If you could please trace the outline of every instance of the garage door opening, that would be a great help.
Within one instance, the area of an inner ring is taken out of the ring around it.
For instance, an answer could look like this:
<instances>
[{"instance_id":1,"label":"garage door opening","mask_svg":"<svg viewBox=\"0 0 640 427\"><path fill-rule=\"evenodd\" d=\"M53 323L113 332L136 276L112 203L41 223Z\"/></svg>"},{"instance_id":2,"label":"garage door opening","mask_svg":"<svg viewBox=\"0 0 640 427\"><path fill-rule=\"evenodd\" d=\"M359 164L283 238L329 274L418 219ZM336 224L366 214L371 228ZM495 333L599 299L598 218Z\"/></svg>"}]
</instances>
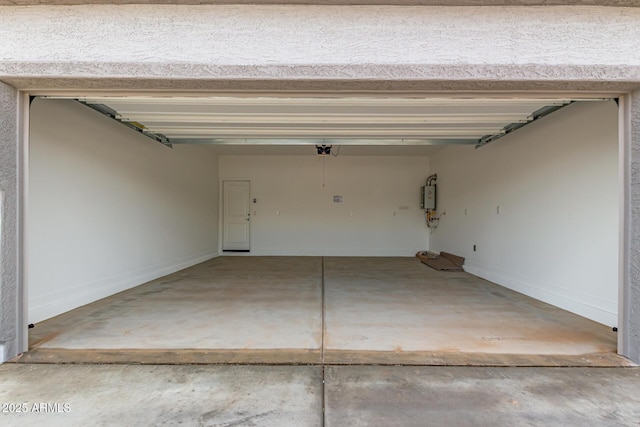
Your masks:
<instances>
[{"instance_id":1,"label":"garage door opening","mask_svg":"<svg viewBox=\"0 0 640 427\"><path fill-rule=\"evenodd\" d=\"M617 109L614 101L567 98L510 99L252 98L88 98L35 100L32 104L29 229L29 316L32 324L29 358L125 360L169 360L275 363L407 363L498 364L625 363L616 357L618 268ZM224 182L249 181L250 252L224 253ZM433 272L412 256L422 250L453 252L466 258L466 273ZM438 173L438 229L427 228L418 192L432 173ZM315 145L332 146L333 155L318 156Z\"/></svg>"}]
</instances>

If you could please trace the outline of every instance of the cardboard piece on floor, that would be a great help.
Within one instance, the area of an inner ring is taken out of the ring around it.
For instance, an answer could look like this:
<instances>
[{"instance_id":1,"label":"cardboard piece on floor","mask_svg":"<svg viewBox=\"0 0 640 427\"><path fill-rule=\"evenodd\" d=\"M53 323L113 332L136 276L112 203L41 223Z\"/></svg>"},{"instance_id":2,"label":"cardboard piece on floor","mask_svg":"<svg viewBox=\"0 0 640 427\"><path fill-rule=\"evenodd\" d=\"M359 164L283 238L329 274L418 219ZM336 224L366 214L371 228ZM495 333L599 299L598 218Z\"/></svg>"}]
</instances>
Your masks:
<instances>
[{"instance_id":1,"label":"cardboard piece on floor","mask_svg":"<svg viewBox=\"0 0 640 427\"><path fill-rule=\"evenodd\" d=\"M439 271L463 271L464 258L456 255L445 252L441 252L439 255L435 254L431 254L424 252L419 252L415 255L421 260L421 262Z\"/></svg>"}]
</instances>

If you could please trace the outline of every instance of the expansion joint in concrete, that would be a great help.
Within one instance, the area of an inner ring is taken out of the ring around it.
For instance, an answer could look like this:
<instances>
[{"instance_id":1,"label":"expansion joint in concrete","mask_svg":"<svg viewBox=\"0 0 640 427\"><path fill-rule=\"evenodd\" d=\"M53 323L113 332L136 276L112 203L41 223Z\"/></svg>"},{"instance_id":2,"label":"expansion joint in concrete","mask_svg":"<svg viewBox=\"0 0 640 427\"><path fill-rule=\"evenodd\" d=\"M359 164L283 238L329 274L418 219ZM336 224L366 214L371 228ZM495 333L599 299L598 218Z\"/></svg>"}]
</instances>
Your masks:
<instances>
[{"instance_id":1,"label":"expansion joint in concrete","mask_svg":"<svg viewBox=\"0 0 640 427\"><path fill-rule=\"evenodd\" d=\"M326 378L325 366L323 362L322 367L322 383L321 388L322 388L321 392L322 412L322 419L321 419L323 427L325 426L326 414L325 410L326 406L326 399L325 376Z\"/></svg>"},{"instance_id":2,"label":"expansion joint in concrete","mask_svg":"<svg viewBox=\"0 0 640 427\"><path fill-rule=\"evenodd\" d=\"M322 401L322 411L321 422L323 427L325 426L326 415L325 412L325 366L325 357L324 353L325 345L325 332L326 328L325 315L325 269L324 264L325 258L324 255L321 259L321 299L322 311L321 315L322 319L322 328L321 347L322 369L321 399Z\"/></svg>"},{"instance_id":3,"label":"expansion joint in concrete","mask_svg":"<svg viewBox=\"0 0 640 427\"><path fill-rule=\"evenodd\" d=\"M325 346L326 316L325 309L325 278L324 255L321 259L321 321L321 325L322 329L321 334L321 351L322 363L324 366L325 358L324 352Z\"/></svg>"}]
</instances>

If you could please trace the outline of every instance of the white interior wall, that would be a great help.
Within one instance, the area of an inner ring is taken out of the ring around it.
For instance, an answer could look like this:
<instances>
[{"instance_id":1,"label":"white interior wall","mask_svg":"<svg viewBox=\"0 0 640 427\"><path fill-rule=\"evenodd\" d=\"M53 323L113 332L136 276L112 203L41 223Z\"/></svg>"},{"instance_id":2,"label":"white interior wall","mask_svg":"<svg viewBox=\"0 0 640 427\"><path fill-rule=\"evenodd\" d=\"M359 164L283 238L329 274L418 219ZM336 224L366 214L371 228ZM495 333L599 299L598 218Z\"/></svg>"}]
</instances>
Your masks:
<instances>
[{"instance_id":1,"label":"white interior wall","mask_svg":"<svg viewBox=\"0 0 640 427\"><path fill-rule=\"evenodd\" d=\"M251 197L258 200L253 206L251 229L251 255L411 256L429 246L423 213L420 208L419 189L429 174L429 158L425 156L337 156L318 157L313 147L309 147L310 155L272 156L220 156L220 179L251 179ZM342 203L333 203L333 195L343 196ZM323 188L323 161L325 166Z\"/></svg>"},{"instance_id":2,"label":"white interior wall","mask_svg":"<svg viewBox=\"0 0 640 427\"><path fill-rule=\"evenodd\" d=\"M73 101L36 99L31 106L30 181L28 219L28 284L29 322L37 322L101 298L184 268L217 255L218 241L218 184L217 157L210 148L199 146L179 146L169 149Z\"/></svg>"},{"instance_id":3,"label":"white interior wall","mask_svg":"<svg viewBox=\"0 0 640 427\"><path fill-rule=\"evenodd\" d=\"M431 250L451 252L466 257L465 268L468 272L607 325L617 325L618 261L618 155L617 107L613 101L573 104L514 133L477 150L471 147L448 147L431 157L432 171L438 174L438 210L442 215L439 227L431 237Z\"/></svg>"}]
</instances>

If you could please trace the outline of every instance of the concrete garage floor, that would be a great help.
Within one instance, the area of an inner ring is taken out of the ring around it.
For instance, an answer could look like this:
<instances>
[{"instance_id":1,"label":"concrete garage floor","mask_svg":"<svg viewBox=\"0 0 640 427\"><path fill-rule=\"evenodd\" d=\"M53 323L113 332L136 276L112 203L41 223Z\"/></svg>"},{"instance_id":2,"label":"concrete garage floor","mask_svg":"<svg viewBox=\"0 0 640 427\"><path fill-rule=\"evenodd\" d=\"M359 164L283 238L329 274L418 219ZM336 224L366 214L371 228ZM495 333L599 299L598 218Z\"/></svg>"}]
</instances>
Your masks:
<instances>
[{"instance_id":1,"label":"concrete garage floor","mask_svg":"<svg viewBox=\"0 0 640 427\"><path fill-rule=\"evenodd\" d=\"M432 365L581 366L625 366L629 361L616 355L616 334L604 326L465 273L438 272L422 264L416 258L220 257L42 322L30 331L30 350L18 361L31 362L207 363L317 363L341 364L366 363Z\"/></svg>"},{"instance_id":2,"label":"concrete garage floor","mask_svg":"<svg viewBox=\"0 0 640 427\"><path fill-rule=\"evenodd\" d=\"M72 361L101 361L202 363L221 362L312 363L321 361L322 327L322 259L318 257L221 257L85 306L39 324L31 332L29 358L50 361L49 357Z\"/></svg>"},{"instance_id":3,"label":"concrete garage floor","mask_svg":"<svg viewBox=\"0 0 640 427\"><path fill-rule=\"evenodd\" d=\"M522 368L383 366L323 366L153 365L93 365L5 364L0 367L0 402L15 404L0 414L0 424L4 426L44 425L51 426L159 426L163 425L210 426L325 426L329 427L350 426L509 426L637 426L640 419L640 368ZM16 404L27 412L15 412Z\"/></svg>"},{"instance_id":4,"label":"concrete garage floor","mask_svg":"<svg viewBox=\"0 0 640 427\"><path fill-rule=\"evenodd\" d=\"M640 419L640 371L636 368L507 368L451 367L363 366L333 367L326 367L325 380L325 416L328 426L453 426L457 427L496 426L637 426Z\"/></svg>"},{"instance_id":5,"label":"concrete garage floor","mask_svg":"<svg viewBox=\"0 0 640 427\"><path fill-rule=\"evenodd\" d=\"M322 368L305 366L201 366L185 365L175 366L87 365L0 365L0 402L27 403L27 413L0 413L0 426L177 426L320 426L322 419ZM52 413L32 411L34 403L58 403L61 410ZM68 412L64 412L66 402Z\"/></svg>"},{"instance_id":6,"label":"concrete garage floor","mask_svg":"<svg viewBox=\"0 0 640 427\"><path fill-rule=\"evenodd\" d=\"M503 359L498 355L509 356L517 365L524 362L522 355L549 356L530 358L531 364L550 362L554 355L576 356L613 354L616 350L616 334L609 328L463 272L446 272L436 271L411 258L325 258L324 266L325 302L325 362L364 361L371 363L380 363L401 355L404 361L432 360L434 355L447 356L452 360L478 361L480 365Z\"/></svg>"},{"instance_id":7,"label":"concrete garage floor","mask_svg":"<svg viewBox=\"0 0 640 427\"><path fill-rule=\"evenodd\" d=\"M439 273L411 258L285 258L221 257L37 324L30 334L31 350L14 361L0 366L0 425L97 426L187 425L192 426L520 426L636 426L640 417L640 369L615 353L616 335L608 328L464 273Z\"/></svg>"}]
</instances>

